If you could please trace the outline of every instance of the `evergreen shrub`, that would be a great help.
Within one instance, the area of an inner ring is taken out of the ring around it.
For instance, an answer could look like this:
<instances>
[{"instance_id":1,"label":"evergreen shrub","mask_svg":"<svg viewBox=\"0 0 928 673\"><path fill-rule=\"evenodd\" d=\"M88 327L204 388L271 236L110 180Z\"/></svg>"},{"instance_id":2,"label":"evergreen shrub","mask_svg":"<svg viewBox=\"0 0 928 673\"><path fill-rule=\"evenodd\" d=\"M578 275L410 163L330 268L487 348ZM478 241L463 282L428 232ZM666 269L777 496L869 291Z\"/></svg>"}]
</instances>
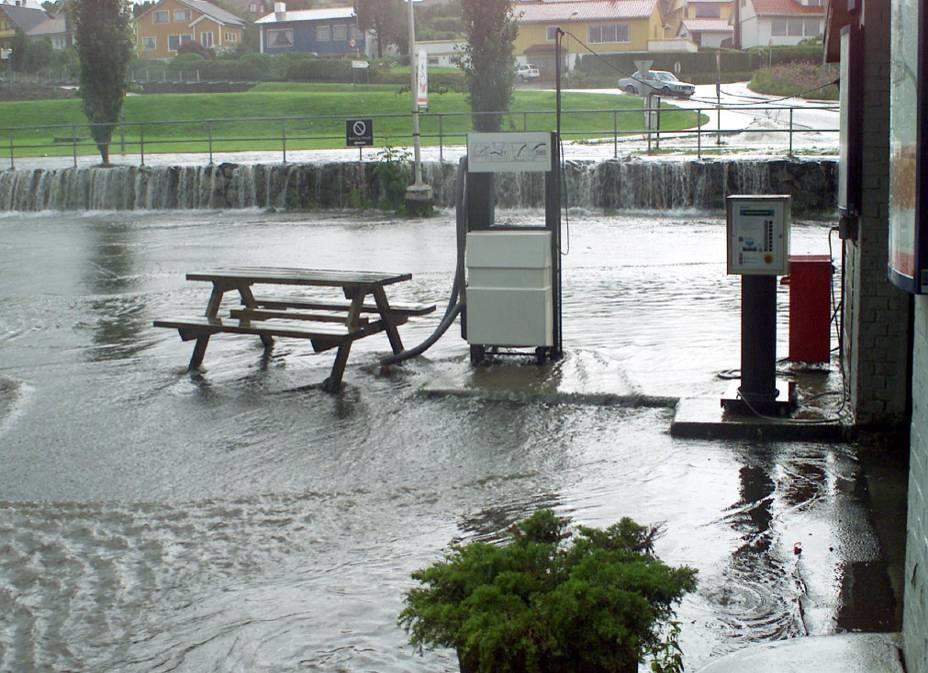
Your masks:
<instances>
[{"instance_id":1,"label":"evergreen shrub","mask_svg":"<svg viewBox=\"0 0 928 673\"><path fill-rule=\"evenodd\" d=\"M411 575L421 585L408 590L399 620L414 646L455 648L462 673L636 673L639 661L651 655L653 671L672 673L682 672L682 656L676 639L680 629L672 620L675 604L695 586L696 571L686 566L672 568L658 559L652 550L658 528L639 525L627 517L604 530L580 526L573 532L552 510L542 510L512 527L507 544L476 543L452 546L445 558Z\"/></svg>"}]
</instances>

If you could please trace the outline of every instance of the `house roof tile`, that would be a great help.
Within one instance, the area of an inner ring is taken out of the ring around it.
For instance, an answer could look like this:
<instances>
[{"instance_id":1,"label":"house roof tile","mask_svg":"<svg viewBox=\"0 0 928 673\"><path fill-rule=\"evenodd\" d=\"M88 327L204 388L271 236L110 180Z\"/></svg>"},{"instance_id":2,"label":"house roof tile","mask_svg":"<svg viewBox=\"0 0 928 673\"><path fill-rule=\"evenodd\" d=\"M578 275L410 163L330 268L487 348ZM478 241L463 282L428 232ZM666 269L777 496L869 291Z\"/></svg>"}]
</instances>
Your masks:
<instances>
[{"instance_id":1,"label":"house roof tile","mask_svg":"<svg viewBox=\"0 0 928 673\"><path fill-rule=\"evenodd\" d=\"M825 11L825 6L812 6L804 5L795 0L752 0L755 11L758 15L771 15L780 16L800 14L824 15Z\"/></svg>"},{"instance_id":2,"label":"house roof tile","mask_svg":"<svg viewBox=\"0 0 928 673\"><path fill-rule=\"evenodd\" d=\"M26 35L32 37L65 34L68 28L65 16L63 14L55 17L49 17L44 20L31 29L26 31Z\"/></svg>"},{"instance_id":3,"label":"house roof tile","mask_svg":"<svg viewBox=\"0 0 928 673\"><path fill-rule=\"evenodd\" d=\"M238 17L231 13L204 0L179 0L180 2L224 24L243 26L244 22Z\"/></svg>"},{"instance_id":4,"label":"house roof tile","mask_svg":"<svg viewBox=\"0 0 928 673\"><path fill-rule=\"evenodd\" d=\"M546 2L533 2L517 4L513 9L518 23L542 23L571 20L580 21L591 20L647 18L653 14L658 0L550 0Z\"/></svg>"},{"instance_id":5,"label":"house roof tile","mask_svg":"<svg viewBox=\"0 0 928 673\"><path fill-rule=\"evenodd\" d=\"M306 10L286 11L285 18L281 20L285 22L304 21L313 21L337 19L347 19L356 17L353 7L335 7L327 8ZM277 23L276 13L271 13L262 17L254 22L260 24Z\"/></svg>"},{"instance_id":6,"label":"house roof tile","mask_svg":"<svg viewBox=\"0 0 928 673\"><path fill-rule=\"evenodd\" d=\"M28 32L48 18L48 15L42 10L28 7L4 4L0 4L0 8L8 17L13 24L24 32Z\"/></svg>"}]
</instances>

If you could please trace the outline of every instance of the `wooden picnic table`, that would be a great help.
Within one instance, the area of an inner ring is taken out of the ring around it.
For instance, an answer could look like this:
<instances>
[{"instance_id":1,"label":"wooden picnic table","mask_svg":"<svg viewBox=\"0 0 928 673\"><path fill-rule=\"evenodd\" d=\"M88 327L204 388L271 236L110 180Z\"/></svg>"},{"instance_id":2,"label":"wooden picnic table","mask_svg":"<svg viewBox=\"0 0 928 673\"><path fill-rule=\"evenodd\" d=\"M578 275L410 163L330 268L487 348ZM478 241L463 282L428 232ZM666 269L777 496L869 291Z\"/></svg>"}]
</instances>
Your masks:
<instances>
[{"instance_id":1,"label":"wooden picnic table","mask_svg":"<svg viewBox=\"0 0 928 673\"><path fill-rule=\"evenodd\" d=\"M404 347L397 328L412 316L428 314L436 309L434 304L391 304L386 296L385 286L411 280L411 274L362 271L347 271L268 267L228 267L186 274L186 280L212 282L212 290L203 316L189 316L154 320L154 326L177 329L183 341L196 340L188 369L195 369L201 366L211 335L222 333L258 335L267 351L273 347L274 337L309 339L315 352L338 348L331 373L322 386L325 391L337 392L340 388L351 345L356 340L382 331L386 333L393 352L400 353ZM293 286L341 289L344 300L314 297L304 294L266 295L252 291L254 286ZM225 292L237 290L242 306L230 311L228 317L219 317L220 308Z\"/></svg>"}]
</instances>

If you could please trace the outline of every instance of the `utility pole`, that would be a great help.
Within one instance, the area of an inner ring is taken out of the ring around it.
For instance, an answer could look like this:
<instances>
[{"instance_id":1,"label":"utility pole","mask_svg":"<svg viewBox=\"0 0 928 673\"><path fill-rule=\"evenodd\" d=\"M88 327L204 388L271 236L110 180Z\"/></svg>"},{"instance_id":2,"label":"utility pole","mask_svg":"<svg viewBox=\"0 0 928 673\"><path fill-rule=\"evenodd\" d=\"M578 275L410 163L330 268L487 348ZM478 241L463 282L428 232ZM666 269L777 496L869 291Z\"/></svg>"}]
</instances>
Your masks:
<instances>
[{"instance_id":1,"label":"utility pole","mask_svg":"<svg viewBox=\"0 0 928 673\"><path fill-rule=\"evenodd\" d=\"M407 211L414 214L431 212L433 195L431 187L422 181L420 129L419 109L417 99L418 80L415 35L414 10L414 0L405 0L408 4L408 51L410 71L412 126L412 131L414 147L414 184L409 186L406 191L405 200Z\"/></svg>"}]
</instances>

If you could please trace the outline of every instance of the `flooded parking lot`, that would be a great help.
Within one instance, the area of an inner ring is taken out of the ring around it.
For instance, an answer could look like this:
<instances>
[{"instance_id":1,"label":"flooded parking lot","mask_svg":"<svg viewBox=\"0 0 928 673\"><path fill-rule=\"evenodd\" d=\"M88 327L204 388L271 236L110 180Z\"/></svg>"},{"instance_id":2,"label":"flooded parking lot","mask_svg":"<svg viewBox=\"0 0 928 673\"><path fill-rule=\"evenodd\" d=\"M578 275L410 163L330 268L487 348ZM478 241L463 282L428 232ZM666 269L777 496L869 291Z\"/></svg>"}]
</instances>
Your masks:
<instances>
[{"instance_id":1,"label":"flooded parking lot","mask_svg":"<svg viewBox=\"0 0 928 673\"><path fill-rule=\"evenodd\" d=\"M450 540L495 539L515 520L544 505L587 525L606 525L627 514L642 522L667 522L657 550L667 562L698 567L700 585L679 609L688 671L749 642L845 629L847 583L859 566L881 564L881 551L870 525L854 446L682 440L669 437L670 409L421 397L422 385L469 369L466 345L454 328L425 356L381 377L376 359L390 350L385 336L358 341L349 360L344 394L336 398L310 386L326 377L333 353L313 354L307 343L282 340L266 358L255 338L221 335L212 341L202 373L185 372L191 345L150 324L157 317L201 312L210 288L183 280L186 271L231 264L409 271L414 280L397 286L390 299L445 304L454 266L453 213L428 220L398 221L378 214L201 212L3 214L0 221L0 506L0 671L455 671L451 652L414 653L395 621L411 571L436 559ZM572 211L564 276L564 363L546 372L573 390L620 389L652 396L719 395L727 386L715 374L739 366L739 285L724 273L724 221L701 213L606 216ZM827 253L829 222L799 222L793 228L793 252ZM434 314L400 328L407 346L425 339L439 319ZM517 224L540 218L538 213L502 211L499 218Z\"/></svg>"}]
</instances>

